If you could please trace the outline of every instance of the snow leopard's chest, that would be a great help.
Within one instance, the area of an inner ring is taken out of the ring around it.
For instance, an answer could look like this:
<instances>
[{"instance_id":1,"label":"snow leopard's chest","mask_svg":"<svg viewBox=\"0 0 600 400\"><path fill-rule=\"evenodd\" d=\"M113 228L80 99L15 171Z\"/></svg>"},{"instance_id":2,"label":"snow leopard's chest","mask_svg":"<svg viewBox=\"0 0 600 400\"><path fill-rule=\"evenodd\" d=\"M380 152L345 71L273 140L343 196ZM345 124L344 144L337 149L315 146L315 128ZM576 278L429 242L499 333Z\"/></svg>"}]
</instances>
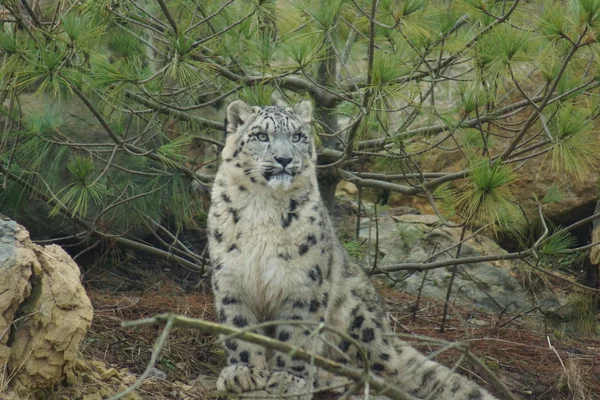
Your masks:
<instances>
[{"instance_id":1,"label":"snow leopard's chest","mask_svg":"<svg viewBox=\"0 0 600 400\"><path fill-rule=\"evenodd\" d=\"M268 203L264 198L249 196L238 203L234 198L225 206L219 203L212 205L210 223L211 231L218 230L220 242L211 237L211 255L219 260L222 266L217 272L220 279L227 281L228 289L233 291L252 307L259 318L265 320L277 312L287 299L296 295L300 296L306 291L311 279L311 271L316 266L323 266L323 271L327 264L331 245L329 236L325 234L325 224L320 224L310 203L301 208L289 208L289 201ZM228 209L235 209L235 219Z\"/></svg>"}]
</instances>

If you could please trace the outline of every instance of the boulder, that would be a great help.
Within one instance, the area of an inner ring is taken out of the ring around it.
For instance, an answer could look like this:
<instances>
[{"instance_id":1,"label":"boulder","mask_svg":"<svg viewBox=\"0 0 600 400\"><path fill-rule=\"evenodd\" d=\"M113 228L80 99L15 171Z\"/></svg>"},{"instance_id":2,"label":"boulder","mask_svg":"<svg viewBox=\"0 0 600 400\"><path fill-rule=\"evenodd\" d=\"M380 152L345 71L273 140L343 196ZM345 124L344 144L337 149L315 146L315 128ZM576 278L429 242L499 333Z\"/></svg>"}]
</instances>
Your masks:
<instances>
[{"instance_id":1,"label":"boulder","mask_svg":"<svg viewBox=\"0 0 600 400\"><path fill-rule=\"evenodd\" d=\"M442 226L436 215L417 215L413 214L394 216L391 210L381 214L378 221L379 233L379 258L378 265L382 267L403 262L421 262L444 249L454 246L460 241L461 229ZM533 305L526 291L515 277L516 273L519 268L519 262L511 260L475 263L459 266L454 281L451 299L468 306L495 312L505 310L509 312L519 312L531 309ZM422 296L441 300L445 300L447 290L453 267L445 267L422 272L400 271L389 274L386 279L397 289L405 291L417 296L422 285ZM492 240L482 235L477 235L462 245L460 257L470 257L482 255L501 254L506 252ZM373 245L375 236L375 225L366 219L361 224L360 238L369 240ZM439 255L428 261L438 261L456 258L456 246L449 251ZM473 232L467 232L465 237L471 236Z\"/></svg>"},{"instance_id":2,"label":"boulder","mask_svg":"<svg viewBox=\"0 0 600 400\"><path fill-rule=\"evenodd\" d=\"M31 242L28 231L13 221L2 218L0 225L0 373L2 398L14 397L24 399L30 398L31 393L50 387L66 379L72 379L79 346L91 322L93 314L92 306L80 281L80 272L78 266L64 250L57 245L39 246Z\"/></svg>"},{"instance_id":3,"label":"boulder","mask_svg":"<svg viewBox=\"0 0 600 400\"><path fill-rule=\"evenodd\" d=\"M592 214L599 195L600 175L596 173L587 174L581 181L554 169L551 164L553 157L535 157L518 169L520 179L511 186L516 202L525 207L530 217L535 220L539 218L537 214L537 207L533 199L533 194L543 197L552 186L558 187L561 195L560 201L545 205L543 210L546 217L556 224L563 225L571 224Z\"/></svg>"}]
</instances>

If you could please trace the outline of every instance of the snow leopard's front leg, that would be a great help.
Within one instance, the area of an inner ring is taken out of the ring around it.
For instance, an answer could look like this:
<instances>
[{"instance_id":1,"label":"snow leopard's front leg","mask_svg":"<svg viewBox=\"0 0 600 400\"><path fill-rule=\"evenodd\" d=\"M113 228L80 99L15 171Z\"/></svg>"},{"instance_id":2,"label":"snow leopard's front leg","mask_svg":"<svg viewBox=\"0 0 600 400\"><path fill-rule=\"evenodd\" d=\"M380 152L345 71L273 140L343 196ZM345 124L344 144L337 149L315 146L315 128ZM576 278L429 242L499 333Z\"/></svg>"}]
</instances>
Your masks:
<instances>
[{"instance_id":1,"label":"snow leopard's front leg","mask_svg":"<svg viewBox=\"0 0 600 400\"><path fill-rule=\"evenodd\" d=\"M217 382L217 388L221 391L230 391L238 393L264 389L268 376L265 353L263 347L247 342L235 339L224 340L227 356L227 366L221 372ZM219 323L230 325L236 328L244 328L249 325L254 325L258 322L252 310L236 296L219 289L227 287L223 282L219 283L218 274L214 274L213 289L215 296L215 303L217 310L217 319Z\"/></svg>"},{"instance_id":2,"label":"snow leopard's front leg","mask_svg":"<svg viewBox=\"0 0 600 400\"><path fill-rule=\"evenodd\" d=\"M288 297L277 315L277 320L286 320L309 321L314 324L278 324L275 330L275 338L290 345L301 348L314 354L321 354L323 343L318 337L319 333L318 323L325 322L325 313L328 301L328 293L323 284L319 267L314 267L308 272L310 285L306 286L310 291L301 291ZM271 374L267 382L266 390L271 393L281 394L288 393L305 393L297 398L303 400L310 399L317 377L316 368L305 361L299 360L285 353L277 353L270 363Z\"/></svg>"}]
</instances>

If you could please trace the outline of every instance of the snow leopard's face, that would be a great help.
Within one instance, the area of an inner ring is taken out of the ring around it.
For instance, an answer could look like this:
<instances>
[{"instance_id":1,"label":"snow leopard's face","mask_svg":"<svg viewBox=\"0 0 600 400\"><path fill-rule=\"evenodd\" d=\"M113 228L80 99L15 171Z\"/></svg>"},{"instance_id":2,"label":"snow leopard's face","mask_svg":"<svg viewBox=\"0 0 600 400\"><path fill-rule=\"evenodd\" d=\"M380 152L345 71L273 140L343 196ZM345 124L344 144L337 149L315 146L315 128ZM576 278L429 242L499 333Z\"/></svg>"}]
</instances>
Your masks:
<instances>
[{"instance_id":1,"label":"snow leopard's face","mask_svg":"<svg viewBox=\"0 0 600 400\"><path fill-rule=\"evenodd\" d=\"M311 138L311 117L312 109L309 102L304 101L291 108L283 109L275 106L263 107L252 107L238 99L229 105L227 115L227 128L228 138L223 154L225 163L229 159L237 166L243 169L245 174L254 182L258 180L265 182L274 189L289 189L296 178L306 173L315 162L315 156L314 145Z\"/></svg>"}]
</instances>

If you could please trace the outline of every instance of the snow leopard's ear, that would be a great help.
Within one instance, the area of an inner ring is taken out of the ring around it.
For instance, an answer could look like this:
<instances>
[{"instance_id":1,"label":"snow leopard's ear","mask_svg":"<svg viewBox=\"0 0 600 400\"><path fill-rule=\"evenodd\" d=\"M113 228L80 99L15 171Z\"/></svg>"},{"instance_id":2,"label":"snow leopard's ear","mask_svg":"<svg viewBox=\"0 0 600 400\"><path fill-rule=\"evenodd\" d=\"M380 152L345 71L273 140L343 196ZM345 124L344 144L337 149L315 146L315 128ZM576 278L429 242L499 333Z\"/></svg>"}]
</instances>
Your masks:
<instances>
[{"instance_id":1,"label":"snow leopard's ear","mask_svg":"<svg viewBox=\"0 0 600 400\"><path fill-rule=\"evenodd\" d=\"M227 109L226 130L226 134L234 134L240 126L247 122L250 117L257 111L258 107L252 107L243 101L241 100L236 100L229 104Z\"/></svg>"},{"instance_id":2,"label":"snow leopard's ear","mask_svg":"<svg viewBox=\"0 0 600 400\"><path fill-rule=\"evenodd\" d=\"M312 105L310 101L305 100L300 102L293 107L293 112L296 116L301 124L305 125L309 125L312 121Z\"/></svg>"}]
</instances>

